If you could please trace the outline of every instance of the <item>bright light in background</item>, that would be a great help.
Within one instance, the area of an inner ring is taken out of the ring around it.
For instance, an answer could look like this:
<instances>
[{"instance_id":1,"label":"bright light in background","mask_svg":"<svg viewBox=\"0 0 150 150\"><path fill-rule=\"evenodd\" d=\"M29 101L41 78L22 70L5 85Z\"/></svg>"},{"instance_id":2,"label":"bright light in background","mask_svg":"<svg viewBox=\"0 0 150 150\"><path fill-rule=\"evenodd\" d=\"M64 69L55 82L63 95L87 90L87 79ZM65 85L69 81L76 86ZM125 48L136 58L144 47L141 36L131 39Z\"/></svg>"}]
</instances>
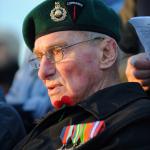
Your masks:
<instances>
[{"instance_id":1,"label":"bright light in background","mask_svg":"<svg viewBox=\"0 0 150 150\"><path fill-rule=\"evenodd\" d=\"M22 36L22 24L25 17L31 9L32 9L37 5L42 2L44 1L42 0L8 0L1 0L0 5L0 28L4 28L8 29L13 30L18 34L21 44L21 52L24 53L25 48ZM21 54L21 55L22 56L24 54Z\"/></svg>"}]
</instances>

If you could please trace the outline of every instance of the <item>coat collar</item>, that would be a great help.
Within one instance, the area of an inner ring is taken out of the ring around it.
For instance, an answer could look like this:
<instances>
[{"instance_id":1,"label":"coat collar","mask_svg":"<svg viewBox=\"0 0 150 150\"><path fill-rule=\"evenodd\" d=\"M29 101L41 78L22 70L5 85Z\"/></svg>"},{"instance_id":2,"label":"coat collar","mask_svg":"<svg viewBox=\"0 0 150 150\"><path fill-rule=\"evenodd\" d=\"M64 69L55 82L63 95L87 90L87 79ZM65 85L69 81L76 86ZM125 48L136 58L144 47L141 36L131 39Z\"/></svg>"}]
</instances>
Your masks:
<instances>
[{"instance_id":1,"label":"coat collar","mask_svg":"<svg viewBox=\"0 0 150 150\"><path fill-rule=\"evenodd\" d=\"M58 123L63 113L67 111L72 111L72 109L76 110L79 108L80 108L88 112L94 116L97 120L103 120L123 107L139 99L146 98L147 98L147 95L146 94L138 83L124 83L120 84L117 84L117 85L106 88L97 92L93 95L89 97L80 103L77 104L77 105L69 107L68 106L60 109L56 111L48 113L40 122L41 123L37 125L37 127L42 126L40 125L47 127L54 123Z\"/></svg>"},{"instance_id":2,"label":"coat collar","mask_svg":"<svg viewBox=\"0 0 150 150\"><path fill-rule=\"evenodd\" d=\"M142 98L146 98L147 96L146 94L138 83L133 83L129 82L131 83L124 83L115 85L104 89L97 92L93 95L88 98L82 102L77 105L81 107L91 113L99 120L105 119L107 117L120 109L133 102L137 100Z\"/></svg>"}]
</instances>

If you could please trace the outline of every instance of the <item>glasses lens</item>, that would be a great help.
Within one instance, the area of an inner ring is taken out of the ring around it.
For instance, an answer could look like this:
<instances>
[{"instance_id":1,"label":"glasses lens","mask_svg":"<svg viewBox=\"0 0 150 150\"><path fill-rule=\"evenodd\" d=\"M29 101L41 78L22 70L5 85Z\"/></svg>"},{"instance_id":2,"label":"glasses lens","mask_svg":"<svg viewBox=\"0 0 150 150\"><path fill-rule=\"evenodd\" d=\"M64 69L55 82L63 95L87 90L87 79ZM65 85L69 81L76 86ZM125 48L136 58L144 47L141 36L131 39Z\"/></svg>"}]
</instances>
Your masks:
<instances>
[{"instance_id":1,"label":"glasses lens","mask_svg":"<svg viewBox=\"0 0 150 150\"><path fill-rule=\"evenodd\" d=\"M39 69L40 65L40 62L38 58L33 54L30 58L29 61L30 66L34 69Z\"/></svg>"},{"instance_id":2,"label":"glasses lens","mask_svg":"<svg viewBox=\"0 0 150 150\"><path fill-rule=\"evenodd\" d=\"M61 47L57 46L54 47L48 51L47 51L46 55L49 60L54 63L61 61L63 58L63 52Z\"/></svg>"}]
</instances>

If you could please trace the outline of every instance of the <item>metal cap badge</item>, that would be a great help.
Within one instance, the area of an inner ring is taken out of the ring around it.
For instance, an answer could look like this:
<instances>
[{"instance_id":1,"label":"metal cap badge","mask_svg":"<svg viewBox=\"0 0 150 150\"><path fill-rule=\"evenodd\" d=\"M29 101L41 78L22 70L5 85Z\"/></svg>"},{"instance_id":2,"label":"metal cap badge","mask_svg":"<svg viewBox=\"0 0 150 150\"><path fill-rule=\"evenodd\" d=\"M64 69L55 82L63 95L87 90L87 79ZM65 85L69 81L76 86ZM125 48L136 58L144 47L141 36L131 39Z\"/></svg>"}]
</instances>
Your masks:
<instances>
[{"instance_id":1,"label":"metal cap badge","mask_svg":"<svg viewBox=\"0 0 150 150\"><path fill-rule=\"evenodd\" d=\"M59 2L55 2L55 8L51 10L50 16L53 21L57 22L62 21L66 18L67 14L66 10L62 7L61 6Z\"/></svg>"}]
</instances>

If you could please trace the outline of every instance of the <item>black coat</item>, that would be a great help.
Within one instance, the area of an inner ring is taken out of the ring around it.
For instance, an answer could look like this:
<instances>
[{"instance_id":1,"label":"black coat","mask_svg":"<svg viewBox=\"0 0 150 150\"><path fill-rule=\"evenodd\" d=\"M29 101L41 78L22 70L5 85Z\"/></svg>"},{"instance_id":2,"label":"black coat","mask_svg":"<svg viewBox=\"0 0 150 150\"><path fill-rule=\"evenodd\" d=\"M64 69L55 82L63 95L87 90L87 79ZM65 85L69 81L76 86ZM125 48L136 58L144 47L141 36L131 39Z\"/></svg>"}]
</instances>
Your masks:
<instances>
[{"instance_id":1,"label":"black coat","mask_svg":"<svg viewBox=\"0 0 150 150\"><path fill-rule=\"evenodd\" d=\"M68 149L89 150L136 150L146 150L150 149L150 100L140 86L136 83L125 83L102 89L104 90L99 91L84 101L72 107L66 107L59 110L48 115L21 143L16 146L15 150L22 150L20 149L29 150L45 150L62 149L62 144L60 138L60 134L63 127L72 124L76 124L90 122L98 120L104 120L106 124L106 129L100 134L94 138L90 140L84 144L71 147L67 147Z\"/></svg>"},{"instance_id":2,"label":"black coat","mask_svg":"<svg viewBox=\"0 0 150 150\"><path fill-rule=\"evenodd\" d=\"M1 88L0 89L0 150L12 150L15 145L22 139L25 137L26 133L25 134L25 129L22 121L19 115L14 108L7 104L6 102L3 94Z\"/></svg>"}]
</instances>

